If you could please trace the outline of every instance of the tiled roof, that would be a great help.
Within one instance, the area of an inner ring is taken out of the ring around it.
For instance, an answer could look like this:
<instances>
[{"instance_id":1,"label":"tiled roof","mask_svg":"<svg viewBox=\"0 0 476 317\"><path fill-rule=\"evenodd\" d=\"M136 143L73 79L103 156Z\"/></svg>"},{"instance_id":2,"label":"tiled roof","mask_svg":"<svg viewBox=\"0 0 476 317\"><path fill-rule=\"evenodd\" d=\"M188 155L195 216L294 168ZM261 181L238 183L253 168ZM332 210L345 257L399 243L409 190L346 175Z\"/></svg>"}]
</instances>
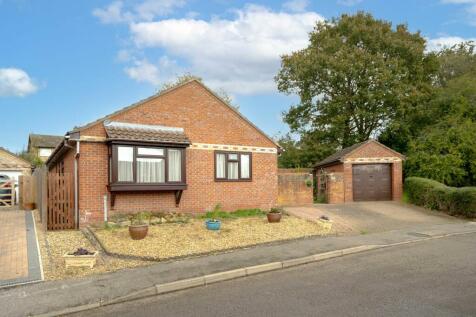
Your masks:
<instances>
[{"instance_id":1,"label":"tiled roof","mask_svg":"<svg viewBox=\"0 0 476 317\"><path fill-rule=\"evenodd\" d=\"M316 168L319 167L326 165L339 162L349 154L358 148L368 143L374 143L380 146L393 153L397 156L403 158L401 159L405 159L405 156L382 144L375 140L371 139L355 144L354 144L339 151L329 156L315 165Z\"/></svg>"},{"instance_id":2,"label":"tiled roof","mask_svg":"<svg viewBox=\"0 0 476 317\"><path fill-rule=\"evenodd\" d=\"M50 135L30 134L29 137L29 143L30 147L41 148L54 148L62 141L64 137L62 136Z\"/></svg>"},{"instance_id":3,"label":"tiled roof","mask_svg":"<svg viewBox=\"0 0 476 317\"><path fill-rule=\"evenodd\" d=\"M317 167L325 165L332 163L337 162L346 155L351 152L355 149L368 142L370 141L368 140L366 141L354 144L339 151L338 151L319 162L314 166Z\"/></svg>"},{"instance_id":4,"label":"tiled roof","mask_svg":"<svg viewBox=\"0 0 476 317\"><path fill-rule=\"evenodd\" d=\"M255 125L242 114L234 107L230 105L214 92L200 81L201 80L193 79L170 88L160 92L159 93L142 100L119 110L106 116L89 123L82 126L76 127L71 131L68 132L68 134L81 131L101 122L105 122L114 119L114 117L129 110L142 105L147 102L155 98L158 98L192 83L197 83L212 95L219 100L226 106L238 115L242 119L261 134L273 143L280 149L282 148L277 142L270 137Z\"/></svg>"},{"instance_id":5,"label":"tiled roof","mask_svg":"<svg viewBox=\"0 0 476 317\"><path fill-rule=\"evenodd\" d=\"M13 153L4 148L0 147L0 170L3 169L12 169L16 168L20 169L31 168L31 164L25 160L19 157Z\"/></svg>"},{"instance_id":6,"label":"tiled roof","mask_svg":"<svg viewBox=\"0 0 476 317\"><path fill-rule=\"evenodd\" d=\"M135 141L165 143L182 144L190 144L190 141L184 132L183 128L161 126L159 125L148 125L117 122L105 121L104 126L109 140Z\"/></svg>"}]
</instances>

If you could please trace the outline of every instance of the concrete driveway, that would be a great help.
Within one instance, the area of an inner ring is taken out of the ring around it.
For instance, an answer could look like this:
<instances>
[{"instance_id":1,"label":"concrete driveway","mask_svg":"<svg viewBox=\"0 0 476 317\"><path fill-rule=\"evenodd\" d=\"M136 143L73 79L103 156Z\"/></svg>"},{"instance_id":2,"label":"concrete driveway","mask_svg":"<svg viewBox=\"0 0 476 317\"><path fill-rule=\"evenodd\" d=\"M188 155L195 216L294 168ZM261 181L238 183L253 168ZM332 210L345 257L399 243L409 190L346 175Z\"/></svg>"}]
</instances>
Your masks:
<instances>
[{"instance_id":1,"label":"concrete driveway","mask_svg":"<svg viewBox=\"0 0 476 317\"><path fill-rule=\"evenodd\" d=\"M361 234L411 228L417 228L422 225L430 225L463 222L465 221L452 217L442 213L431 211L411 205L394 202L364 202L341 204L315 204L311 206L287 207L284 209L289 213L298 217L313 220L317 219L324 214L333 220L336 233L341 234Z\"/></svg>"}]
</instances>

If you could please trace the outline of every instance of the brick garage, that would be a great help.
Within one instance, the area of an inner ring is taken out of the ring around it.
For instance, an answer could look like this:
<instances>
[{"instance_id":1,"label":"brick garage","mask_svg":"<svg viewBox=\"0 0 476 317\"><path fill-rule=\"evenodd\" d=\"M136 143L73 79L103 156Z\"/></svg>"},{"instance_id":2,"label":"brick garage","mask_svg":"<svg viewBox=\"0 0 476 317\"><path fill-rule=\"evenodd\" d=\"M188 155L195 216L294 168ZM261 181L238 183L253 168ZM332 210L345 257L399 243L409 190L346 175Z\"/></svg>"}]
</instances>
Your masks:
<instances>
[{"instance_id":1,"label":"brick garage","mask_svg":"<svg viewBox=\"0 0 476 317\"><path fill-rule=\"evenodd\" d=\"M78 203L75 212L76 222L80 225L102 221L104 217L104 197L107 197L108 214L121 213L133 213L141 211L169 211L198 213L213 209L217 204L230 211L241 208L256 208L269 209L277 204L278 189L277 184L277 156L280 149L276 143L233 108L224 102L200 82L193 80L132 105L96 121L67 133L65 140L54 152L47 163L51 172L73 173L78 184ZM144 173L145 168L165 165L152 173ZM169 181L178 173L182 176L179 180ZM178 156L183 160L181 165L175 160ZM129 173L128 162L133 162L133 166ZM130 152L131 159L126 158Z\"/></svg>"},{"instance_id":2,"label":"brick garage","mask_svg":"<svg viewBox=\"0 0 476 317\"><path fill-rule=\"evenodd\" d=\"M374 140L369 140L343 149L337 152L315 165L314 172L317 179L318 192L325 193L328 203L339 203L357 201L388 200L400 200L402 196L402 163L404 156Z\"/></svg>"}]
</instances>

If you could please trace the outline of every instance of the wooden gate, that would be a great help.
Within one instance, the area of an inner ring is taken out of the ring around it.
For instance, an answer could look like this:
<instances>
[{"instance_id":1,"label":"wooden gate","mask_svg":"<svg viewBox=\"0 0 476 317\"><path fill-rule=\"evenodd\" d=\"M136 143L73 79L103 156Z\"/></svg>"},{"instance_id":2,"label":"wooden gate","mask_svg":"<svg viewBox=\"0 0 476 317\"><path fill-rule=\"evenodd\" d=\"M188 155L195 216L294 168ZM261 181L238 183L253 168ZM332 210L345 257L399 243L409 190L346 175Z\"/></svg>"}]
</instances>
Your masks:
<instances>
[{"instance_id":1,"label":"wooden gate","mask_svg":"<svg viewBox=\"0 0 476 317\"><path fill-rule=\"evenodd\" d=\"M59 173L48 173L48 213L47 226L48 230L75 229L74 212L73 176L71 173L57 174Z\"/></svg>"},{"instance_id":2,"label":"wooden gate","mask_svg":"<svg viewBox=\"0 0 476 317\"><path fill-rule=\"evenodd\" d=\"M16 204L15 203L16 200L15 195L15 182L14 180L10 180L2 183L0 183L0 207L11 207Z\"/></svg>"}]
</instances>

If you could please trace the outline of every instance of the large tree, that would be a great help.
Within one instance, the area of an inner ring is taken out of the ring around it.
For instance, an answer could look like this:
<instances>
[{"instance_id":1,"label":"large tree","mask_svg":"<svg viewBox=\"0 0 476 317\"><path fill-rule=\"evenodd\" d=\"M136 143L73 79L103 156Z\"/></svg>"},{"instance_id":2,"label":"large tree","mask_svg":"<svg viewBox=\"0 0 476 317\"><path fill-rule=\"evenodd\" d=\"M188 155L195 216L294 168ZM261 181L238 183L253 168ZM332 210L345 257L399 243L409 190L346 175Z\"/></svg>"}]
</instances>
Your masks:
<instances>
[{"instance_id":1,"label":"large tree","mask_svg":"<svg viewBox=\"0 0 476 317\"><path fill-rule=\"evenodd\" d=\"M290 94L295 93L300 97L299 104L293 106L284 115L284 120L290 126L291 132L299 135L301 142L319 142L322 149L338 149L366 139L377 134L389 125L394 118L402 114L409 104L418 104L421 99L427 96L432 79L437 69L437 63L434 54L425 54L425 40L417 33L410 33L405 25L397 25L394 29L389 22L375 19L369 14L360 12L355 15L343 15L339 18L324 22L319 22L310 34L310 42L307 48L282 57L282 66L276 78L279 91ZM324 150L320 153L331 152Z\"/></svg>"},{"instance_id":2,"label":"large tree","mask_svg":"<svg viewBox=\"0 0 476 317\"><path fill-rule=\"evenodd\" d=\"M476 186L476 57L473 43L465 43L442 51L438 55L441 67L435 82L433 98L427 102L422 104L425 110L425 120L401 122L401 120L395 120L399 125L412 132L407 143L407 161L405 165L405 173L410 176L419 176L431 178L453 186ZM398 135L398 131L391 131L394 135ZM386 136L392 135L388 130Z\"/></svg>"}]
</instances>

